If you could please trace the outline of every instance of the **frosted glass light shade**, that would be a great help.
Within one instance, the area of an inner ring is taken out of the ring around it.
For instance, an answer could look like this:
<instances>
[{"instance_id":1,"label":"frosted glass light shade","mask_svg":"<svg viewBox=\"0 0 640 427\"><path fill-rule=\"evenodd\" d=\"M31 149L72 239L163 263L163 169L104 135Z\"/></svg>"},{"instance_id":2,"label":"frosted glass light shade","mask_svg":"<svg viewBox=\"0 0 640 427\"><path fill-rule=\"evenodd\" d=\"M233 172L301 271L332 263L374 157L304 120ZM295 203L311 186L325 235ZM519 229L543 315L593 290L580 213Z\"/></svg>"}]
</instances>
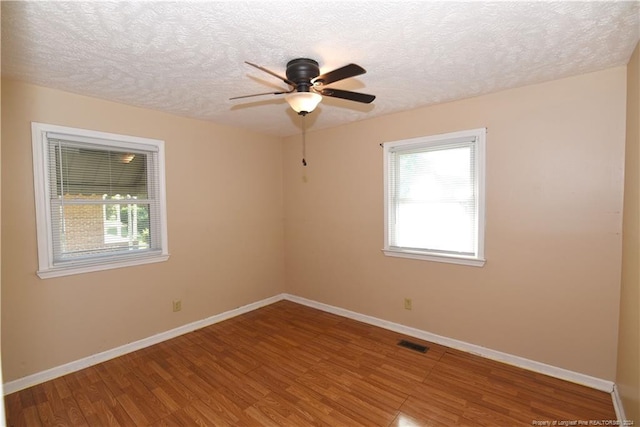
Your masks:
<instances>
[{"instance_id":1,"label":"frosted glass light shade","mask_svg":"<svg viewBox=\"0 0 640 427\"><path fill-rule=\"evenodd\" d=\"M293 110L299 113L303 112L308 113L312 112L321 101L322 97L321 95L313 92L295 92L286 96L285 98Z\"/></svg>"}]
</instances>

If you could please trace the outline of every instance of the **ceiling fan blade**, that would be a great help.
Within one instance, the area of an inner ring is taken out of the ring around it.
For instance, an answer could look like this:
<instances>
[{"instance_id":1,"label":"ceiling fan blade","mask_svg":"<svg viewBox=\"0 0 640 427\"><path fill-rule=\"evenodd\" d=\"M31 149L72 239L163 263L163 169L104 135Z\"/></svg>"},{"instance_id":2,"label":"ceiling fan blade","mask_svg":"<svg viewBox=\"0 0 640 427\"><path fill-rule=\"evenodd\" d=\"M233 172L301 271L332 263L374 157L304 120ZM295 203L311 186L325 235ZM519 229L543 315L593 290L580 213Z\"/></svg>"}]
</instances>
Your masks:
<instances>
[{"instance_id":1,"label":"ceiling fan blade","mask_svg":"<svg viewBox=\"0 0 640 427\"><path fill-rule=\"evenodd\" d=\"M228 99L231 100L246 98L258 96L271 95L278 95L285 94L293 92L295 89L294 87L293 89L286 91L270 92L255 94L238 96L230 98Z\"/></svg>"},{"instance_id":2,"label":"ceiling fan blade","mask_svg":"<svg viewBox=\"0 0 640 427\"><path fill-rule=\"evenodd\" d=\"M364 103L371 103L376 97L373 95L343 90L327 88L318 91L321 95L330 97L334 97L354 101Z\"/></svg>"},{"instance_id":3,"label":"ceiling fan blade","mask_svg":"<svg viewBox=\"0 0 640 427\"><path fill-rule=\"evenodd\" d=\"M316 85L328 85L334 82L359 75L366 73L366 70L358 65L354 64L349 64L342 67L318 76L312 79L312 83Z\"/></svg>"},{"instance_id":4,"label":"ceiling fan blade","mask_svg":"<svg viewBox=\"0 0 640 427\"><path fill-rule=\"evenodd\" d=\"M297 85L293 82L281 76L276 73L269 70L265 68L250 62L246 61L245 62L245 63L256 68L273 76L281 80L285 83L291 86L295 86Z\"/></svg>"}]
</instances>

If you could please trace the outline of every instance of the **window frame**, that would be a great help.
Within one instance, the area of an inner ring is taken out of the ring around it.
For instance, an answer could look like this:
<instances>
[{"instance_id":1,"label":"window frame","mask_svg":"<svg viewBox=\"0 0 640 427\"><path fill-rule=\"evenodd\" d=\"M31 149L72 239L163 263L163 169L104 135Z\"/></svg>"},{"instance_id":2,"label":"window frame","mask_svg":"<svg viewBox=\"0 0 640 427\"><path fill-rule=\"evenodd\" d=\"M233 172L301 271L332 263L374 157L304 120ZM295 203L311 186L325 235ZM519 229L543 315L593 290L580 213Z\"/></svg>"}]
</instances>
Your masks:
<instances>
[{"instance_id":1,"label":"window frame","mask_svg":"<svg viewBox=\"0 0 640 427\"><path fill-rule=\"evenodd\" d=\"M486 150L486 127L468 130L408 139L388 142L381 144L383 148L384 182L384 245L382 252L387 256L457 264L482 267L486 261L484 252L485 238L485 197L486 193L485 182ZM391 169L392 165L392 151L407 150L412 150L437 146L455 145L466 140L475 144L475 178L476 204L476 242L475 255L471 256L433 251L428 249L404 248L390 245L391 237L391 220L394 216L391 210L396 208L391 199L392 185ZM474 137L476 141L471 141Z\"/></svg>"},{"instance_id":2,"label":"window frame","mask_svg":"<svg viewBox=\"0 0 640 427\"><path fill-rule=\"evenodd\" d=\"M113 269L166 261L169 257L167 227L165 161L164 141L160 140L42 123L32 122L32 142L37 245L38 253L38 269L36 273L42 279ZM146 253L118 254L97 258L66 261L62 263L54 263L54 241L50 200L49 147L48 133L64 134L84 144L121 149L135 149L145 151L153 151L157 153L157 175L154 179L158 180L157 197L158 207L157 212L160 217L158 235L160 239L160 249Z\"/></svg>"}]
</instances>

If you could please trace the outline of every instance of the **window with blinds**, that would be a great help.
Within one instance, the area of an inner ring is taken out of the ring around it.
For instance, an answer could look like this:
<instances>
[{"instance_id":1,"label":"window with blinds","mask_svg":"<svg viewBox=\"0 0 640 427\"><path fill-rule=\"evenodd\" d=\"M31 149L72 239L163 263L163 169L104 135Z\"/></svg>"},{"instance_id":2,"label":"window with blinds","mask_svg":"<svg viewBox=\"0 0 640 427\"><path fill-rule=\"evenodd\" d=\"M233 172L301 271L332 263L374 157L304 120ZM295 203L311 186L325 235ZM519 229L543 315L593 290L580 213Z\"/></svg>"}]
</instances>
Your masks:
<instances>
[{"instance_id":1,"label":"window with blinds","mask_svg":"<svg viewBox=\"0 0 640 427\"><path fill-rule=\"evenodd\" d=\"M473 130L393 142L383 144L385 176L385 244L384 251L386 255L465 264L480 266L484 264L484 158L486 129Z\"/></svg>"},{"instance_id":2,"label":"window with blinds","mask_svg":"<svg viewBox=\"0 0 640 427\"><path fill-rule=\"evenodd\" d=\"M39 270L40 277L51 277L166 260L168 256L165 211L163 141L32 123L38 235Z\"/></svg>"}]
</instances>

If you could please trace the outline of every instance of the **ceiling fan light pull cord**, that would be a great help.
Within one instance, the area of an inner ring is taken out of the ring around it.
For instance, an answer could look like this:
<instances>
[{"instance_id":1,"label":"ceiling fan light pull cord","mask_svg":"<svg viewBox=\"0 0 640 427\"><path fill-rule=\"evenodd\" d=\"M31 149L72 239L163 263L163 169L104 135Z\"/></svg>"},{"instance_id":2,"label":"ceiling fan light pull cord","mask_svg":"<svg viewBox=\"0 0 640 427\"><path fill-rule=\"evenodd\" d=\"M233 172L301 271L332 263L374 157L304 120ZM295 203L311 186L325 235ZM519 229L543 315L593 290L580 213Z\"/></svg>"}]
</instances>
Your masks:
<instances>
[{"instance_id":1,"label":"ceiling fan light pull cord","mask_svg":"<svg viewBox=\"0 0 640 427\"><path fill-rule=\"evenodd\" d=\"M306 156L306 137L305 118L306 114L301 114L302 118L302 162L303 166L307 167Z\"/></svg>"}]
</instances>

